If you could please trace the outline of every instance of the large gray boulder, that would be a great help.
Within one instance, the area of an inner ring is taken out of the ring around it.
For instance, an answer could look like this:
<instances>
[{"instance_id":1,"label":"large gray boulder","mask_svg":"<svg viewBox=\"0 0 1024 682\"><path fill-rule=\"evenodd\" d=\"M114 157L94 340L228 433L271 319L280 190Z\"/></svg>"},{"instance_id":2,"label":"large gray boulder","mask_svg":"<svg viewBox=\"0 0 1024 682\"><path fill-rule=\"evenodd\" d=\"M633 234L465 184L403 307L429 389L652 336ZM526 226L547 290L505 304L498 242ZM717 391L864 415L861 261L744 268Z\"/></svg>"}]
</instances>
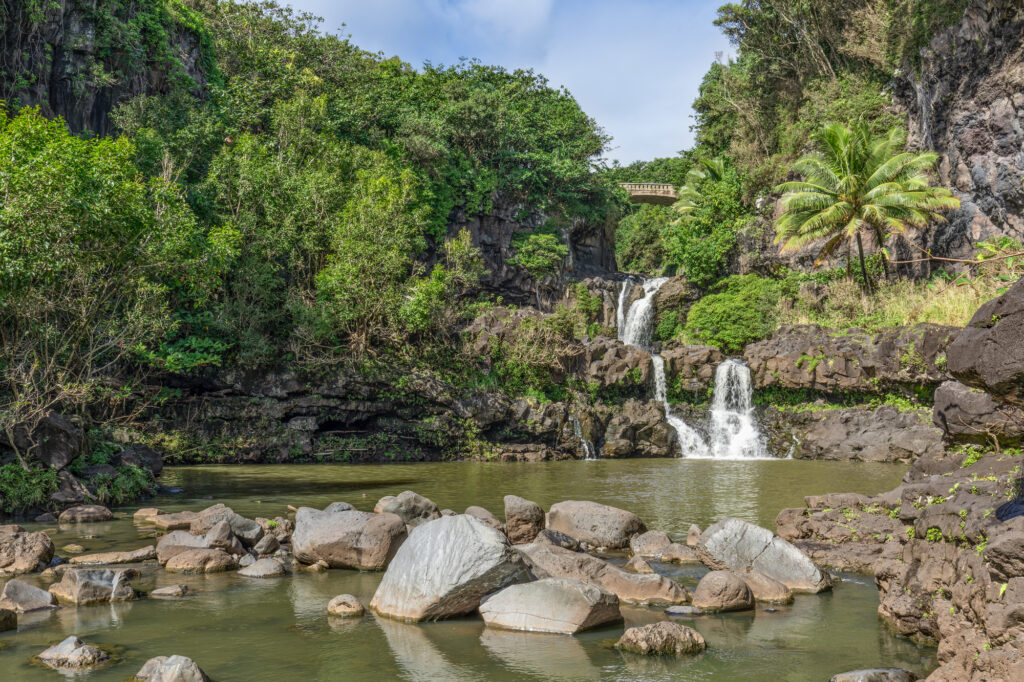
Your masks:
<instances>
[{"instance_id":1,"label":"large gray boulder","mask_svg":"<svg viewBox=\"0 0 1024 682\"><path fill-rule=\"evenodd\" d=\"M754 596L747 584L741 576L731 571L711 571L702 577L693 593L692 605L704 611L724 612L751 609L754 605Z\"/></svg>"},{"instance_id":2,"label":"large gray boulder","mask_svg":"<svg viewBox=\"0 0 1024 682\"><path fill-rule=\"evenodd\" d=\"M1003 401L1024 407L1024 334L1024 278L999 297L989 301L979 308L966 327L957 334L947 349L947 369L961 383L981 389Z\"/></svg>"},{"instance_id":3,"label":"large gray boulder","mask_svg":"<svg viewBox=\"0 0 1024 682\"><path fill-rule=\"evenodd\" d=\"M278 577L288 574L283 562L278 559L273 557L266 557L258 560L252 564L243 568L238 571L238 575L246 577L257 578L267 578Z\"/></svg>"},{"instance_id":4,"label":"large gray boulder","mask_svg":"<svg viewBox=\"0 0 1024 682\"><path fill-rule=\"evenodd\" d=\"M62 524L102 522L113 520L113 515L110 509L102 505L86 504L72 507L65 510L59 515L59 522Z\"/></svg>"},{"instance_id":5,"label":"large gray boulder","mask_svg":"<svg viewBox=\"0 0 1024 682\"><path fill-rule=\"evenodd\" d=\"M633 554L644 557L660 557L662 553L672 542L669 536L665 533L661 531L647 531L645 533L632 537L630 541L630 549Z\"/></svg>"},{"instance_id":6,"label":"large gray boulder","mask_svg":"<svg viewBox=\"0 0 1024 682\"><path fill-rule=\"evenodd\" d=\"M166 562L165 569L170 572L189 573L216 573L235 569L239 565L236 557L220 549L206 548L197 548L178 553Z\"/></svg>"},{"instance_id":7,"label":"large gray boulder","mask_svg":"<svg viewBox=\"0 0 1024 682\"><path fill-rule=\"evenodd\" d=\"M550 543L539 540L532 543L518 547L529 565L535 577L539 579L556 577L561 578L574 578L596 585L618 597L620 601L637 604L683 604L689 602L690 596L686 588L671 580L657 574L636 574L622 569L594 556L569 550Z\"/></svg>"},{"instance_id":8,"label":"large gray boulder","mask_svg":"<svg viewBox=\"0 0 1024 682\"><path fill-rule=\"evenodd\" d=\"M56 608L57 600L55 596L47 591L18 579L12 579L6 583L0 596L0 609L7 609L18 613L22 613L39 610Z\"/></svg>"},{"instance_id":9,"label":"large gray boulder","mask_svg":"<svg viewBox=\"0 0 1024 682\"><path fill-rule=\"evenodd\" d=\"M151 682L208 682L209 678L192 659L178 655L169 656L159 656L148 660L135 676L135 679Z\"/></svg>"},{"instance_id":10,"label":"large gray boulder","mask_svg":"<svg viewBox=\"0 0 1024 682\"><path fill-rule=\"evenodd\" d=\"M628 547L630 538L634 535L646 532L647 528L641 519L631 512L606 505L588 501L564 501L551 506L547 516L547 527L565 533L579 541L598 547L617 549Z\"/></svg>"},{"instance_id":11,"label":"large gray boulder","mask_svg":"<svg viewBox=\"0 0 1024 682\"><path fill-rule=\"evenodd\" d=\"M61 642L46 649L36 656L39 661L50 668L59 669L79 669L93 667L110 659L109 655L96 647L85 643L73 634Z\"/></svg>"},{"instance_id":12,"label":"large gray boulder","mask_svg":"<svg viewBox=\"0 0 1024 682\"><path fill-rule=\"evenodd\" d=\"M476 610L485 596L511 584L529 579L521 557L511 546L504 534L467 515L441 517L416 529L401 546L388 567L370 605L377 614L401 620L416 621L433 620L465 614Z\"/></svg>"},{"instance_id":13,"label":"large gray boulder","mask_svg":"<svg viewBox=\"0 0 1024 682\"><path fill-rule=\"evenodd\" d=\"M198 512L195 518L190 522L189 531L194 534L207 534L220 522L226 522L230 529L231 534L235 537L246 547L252 547L264 536L264 530L260 524L254 520L241 516L225 505L217 504Z\"/></svg>"},{"instance_id":14,"label":"large gray boulder","mask_svg":"<svg viewBox=\"0 0 1024 682\"><path fill-rule=\"evenodd\" d=\"M797 592L818 592L831 588L831 581L828 575L817 568L807 555L790 543L776 536L768 530L736 518L726 518L707 528L703 533L695 549L702 562L713 570L730 570L742 573L758 572L783 584Z\"/></svg>"},{"instance_id":15,"label":"large gray boulder","mask_svg":"<svg viewBox=\"0 0 1024 682\"><path fill-rule=\"evenodd\" d=\"M1003 443L1018 442L1024 435L1024 409L998 401L984 391L955 381L947 381L940 385L934 394L933 421L949 438L964 441L988 442L993 436Z\"/></svg>"},{"instance_id":16,"label":"large gray boulder","mask_svg":"<svg viewBox=\"0 0 1024 682\"><path fill-rule=\"evenodd\" d=\"M139 576L138 571L127 569L75 568L64 571L60 581L50 586L49 590L59 601L80 605L85 605L123 601L134 599L135 593L130 581Z\"/></svg>"},{"instance_id":17,"label":"large gray boulder","mask_svg":"<svg viewBox=\"0 0 1024 682\"><path fill-rule=\"evenodd\" d=\"M488 597L478 608L487 626L519 630L573 634L605 625L622 621L618 598L613 594L595 585L571 578L548 578L532 582L510 586Z\"/></svg>"},{"instance_id":18,"label":"large gray boulder","mask_svg":"<svg viewBox=\"0 0 1024 682\"><path fill-rule=\"evenodd\" d=\"M18 575L43 570L53 557L55 548L52 541L46 533L40 532L27 532L19 526L13 525L0 525L0 576Z\"/></svg>"},{"instance_id":19,"label":"large gray boulder","mask_svg":"<svg viewBox=\"0 0 1024 682\"><path fill-rule=\"evenodd\" d=\"M536 503L514 495L506 495L504 499L505 529L510 541L514 544L520 544L532 542L540 531L544 529L545 517L543 509Z\"/></svg>"},{"instance_id":20,"label":"large gray boulder","mask_svg":"<svg viewBox=\"0 0 1024 682\"><path fill-rule=\"evenodd\" d=\"M175 530L161 537L156 544L157 560L163 566L173 557L183 552L193 549L208 549L209 545L204 535L195 535L183 530Z\"/></svg>"},{"instance_id":21,"label":"large gray boulder","mask_svg":"<svg viewBox=\"0 0 1024 682\"><path fill-rule=\"evenodd\" d=\"M395 514L401 518L405 524L415 527L424 523L440 518L441 514L437 505L430 500L412 491L407 490L392 498L382 505L380 509L381 513Z\"/></svg>"},{"instance_id":22,"label":"large gray boulder","mask_svg":"<svg viewBox=\"0 0 1024 682\"><path fill-rule=\"evenodd\" d=\"M406 523L397 515L390 513L377 514L353 510L331 512L302 507L296 513L296 525L292 537L294 558L303 563L312 564L322 560L331 568L352 568L362 570L381 570L387 567L401 544L407 539Z\"/></svg>"}]
</instances>

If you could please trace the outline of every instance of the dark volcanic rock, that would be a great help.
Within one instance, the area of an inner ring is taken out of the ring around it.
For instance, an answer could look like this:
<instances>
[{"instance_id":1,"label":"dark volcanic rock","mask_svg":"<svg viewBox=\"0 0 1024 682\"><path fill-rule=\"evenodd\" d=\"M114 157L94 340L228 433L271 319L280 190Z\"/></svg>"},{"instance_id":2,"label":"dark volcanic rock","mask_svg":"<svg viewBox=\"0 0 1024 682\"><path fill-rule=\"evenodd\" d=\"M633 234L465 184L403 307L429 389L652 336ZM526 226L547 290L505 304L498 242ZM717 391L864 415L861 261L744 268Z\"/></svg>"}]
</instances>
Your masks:
<instances>
[{"instance_id":1,"label":"dark volcanic rock","mask_svg":"<svg viewBox=\"0 0 1024 682\"><path fill-rule=\"evenodd\" d=\"M933 421L952 440L991 443L993 438L1004 444L1016 443L1024 434L1024 409L997 401L984 391L955 381L948 381L940 385L934 396Z\"/></svg>"},{"instance_id":2,"label":"dark volcanic rock","mask_svg":"<svg viewBox=\"0 0 1024 682\"><path fill-rule=\"evenodd\" d=\"M982 305L965 328L955 338L948 348L948 368L951 374L962 383L984 390L998 400L1024 407L1024 297L1024 280L1020 280L1001 296Z\"/></svg>"}]
</instances>

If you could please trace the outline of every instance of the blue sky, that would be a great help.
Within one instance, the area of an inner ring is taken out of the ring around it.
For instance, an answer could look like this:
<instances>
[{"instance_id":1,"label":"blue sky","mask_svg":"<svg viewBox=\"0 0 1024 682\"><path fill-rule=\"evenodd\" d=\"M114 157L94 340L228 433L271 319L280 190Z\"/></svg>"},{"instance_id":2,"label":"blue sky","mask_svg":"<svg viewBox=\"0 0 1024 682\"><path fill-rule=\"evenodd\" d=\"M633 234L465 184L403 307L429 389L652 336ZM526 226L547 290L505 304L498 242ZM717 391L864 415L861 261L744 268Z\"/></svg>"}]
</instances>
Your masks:
<instances>
[{"instance_id":1,"label":"blue sky","mask_svg":"<svg viewBox=\"0 0 1024 682\"><path fill-rule=\"evenodd\" d=\"M718 53L729 53L729 43L712 24L716 9L724 0L299 0L291 0L293 6L325 17L324 29L337 32L341 27L361 48L398 56L417 67L425 61L452 65L461 57L471 57L510 68L532 68L548 77L552 84L566 86L585 109L614 139L607 158L624 162L672 155L691 145L692 104L701 78Z\"/></svg>"}]
</instances>

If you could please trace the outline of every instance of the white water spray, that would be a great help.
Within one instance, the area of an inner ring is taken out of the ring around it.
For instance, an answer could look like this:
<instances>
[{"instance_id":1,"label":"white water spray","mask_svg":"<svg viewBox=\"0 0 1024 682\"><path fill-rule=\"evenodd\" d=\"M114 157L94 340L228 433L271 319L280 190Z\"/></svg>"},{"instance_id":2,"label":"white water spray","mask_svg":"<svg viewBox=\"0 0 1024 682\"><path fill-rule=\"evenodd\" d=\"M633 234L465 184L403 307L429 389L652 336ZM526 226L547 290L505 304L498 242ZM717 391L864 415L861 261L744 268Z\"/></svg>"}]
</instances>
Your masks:
<instances>
[{"instance_id":1,"label":"white water spray","mask_svg":"<svg viewBox=\"0 0 1024 682\"><path fill-rule=\"evenodd\" d=\"M767 451L754 414L752 385L749 367L739 360L729 359L720 364L716 370L709 429L711 457L723 459L747 459L768 457Z\"/></svg>"},{"instance_id":2,"label":"white water spray","mask_svg":"<svg viewBox=\"0 0 1024 682\"><path fill-rule=\"evenodd\" d=\"M633 289L632 281L626 280L620 292L617 319L619 323L618 338L625 343L648 350L651 354L654 371L655 389L655 397L663 404L667 422L676 431L682 457L708 457L708 448L697 431L682 419L672 414L671 407L667 398L667 388L664 358L651 349L655 308L654 299L656 292L669 278L656 278L643 282L644 297L637 300L624 312L625 304Z\"/></svg>"},{"instance_id":3,"label":"white water spray","mask_svg":"<svg viewBox=\"0 0 1024 682\"><path fill-rule=\"evenodd\" d=\"M580 422L575 415L570 418L575 436L579 439L584 455L584 460L594 460L598 459L596 449L592 441L584 438Z\"/></svg>"},{"instance_id":4,"label":"white water spray","mask_svg":"<svg viewBox=\"0 0 1024 682\"><path fill-rule=\"evenodd\" d=\"M619 294L616 313L617 321L617 333L619 340L623 340L623 332L626 324L627 310L626 304L635 287L634 281L630 278L623 281Z\"/></svg>"}]
</instances>

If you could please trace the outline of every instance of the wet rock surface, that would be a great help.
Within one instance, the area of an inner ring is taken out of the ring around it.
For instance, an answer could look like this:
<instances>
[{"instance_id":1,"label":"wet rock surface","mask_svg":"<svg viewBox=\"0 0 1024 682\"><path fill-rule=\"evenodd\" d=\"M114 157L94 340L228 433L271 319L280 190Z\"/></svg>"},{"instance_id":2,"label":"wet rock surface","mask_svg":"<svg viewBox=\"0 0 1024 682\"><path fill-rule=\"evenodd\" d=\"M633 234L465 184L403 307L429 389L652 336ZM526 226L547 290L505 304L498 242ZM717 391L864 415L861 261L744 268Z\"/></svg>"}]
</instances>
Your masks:
<instances>
[{"instance_id":1,"label":"wet rock surface","mask_svg":"<svg viewBox=\"0 0 1024 682\"><path fill-rule=\"evenodd\" d=\"M5 609L20 613L57 608L57 598L49 592L29 583L17 579L13 579L6 582L0 595L0 609Z\"/></svg>"},{"instance_id":2,"label":"wet rock surface","mask_svg":"<svg viewBox=\"0 0 1024 682\"><path fill-rule=\"evenodd\" d=\"M23 574L43 570L53 557L55 549L53 543L47 534L42 532L26 532L22 527L15 525L0 525L0 576Z\"/></svg>"},{"instance_id":3,"label":"wet rock surface","mask_svg":"<svg viewBox=\"0 0 1024 682\"><path fill-rule=\"evenodd\" d=\"M703 636L695 630L672 622L663 621L656 623L627 629L614 646L619 649L633 653L645 655L677 655L696 654L707 648Z\"/></svg>"},{"instance_id":4,"label":"wet rock surface","mask_svg":"<svg viewBox=\"0 0 1024 682\"><path fill-rule=\"evenodd\" d=\"M192 659L178 655L160 656L149 659L136 674L134 679L150 682L209 682L209 678L205 673Z\"/></svg>"},{"instance_id":5,"label":"wet rock surface","mask_svg":"<svg viewBox=\"0 0 1024 682\"><path fill-rule=\"evenodd\" d=\"M571 578L548 578L522 584L509 586L487 598L480 606L479 611L488 627L571 634L622 621L617 596L595 585Z\"/></svg>"},{"instance_id":6,"label":"wet rock surface","mask_svg":"<svg viewBox=\"0 0 1024 682\"><path fill-rule=\"evenodd\" d=\"M77 637L72 635L61 642L48 648L37 655L37 659L48 667L56 669L69 669L73 670L91 668L109 660L109 655L94 646L87 644Z\"/></svg>"},{"instance_id":7,"label":"wet rock surface","mask_svg":"<svg viewBox=\"0 0 1024 682\"><path fill-rule=\"evenodd\" d=\"M132 569L97 569L73 568L64 572L60 581L50 586L49 591L61 602L65 602L79 606L130 600L136 597L130 581L138 576L138 572Z\"/></svg>"}]
</instances>

